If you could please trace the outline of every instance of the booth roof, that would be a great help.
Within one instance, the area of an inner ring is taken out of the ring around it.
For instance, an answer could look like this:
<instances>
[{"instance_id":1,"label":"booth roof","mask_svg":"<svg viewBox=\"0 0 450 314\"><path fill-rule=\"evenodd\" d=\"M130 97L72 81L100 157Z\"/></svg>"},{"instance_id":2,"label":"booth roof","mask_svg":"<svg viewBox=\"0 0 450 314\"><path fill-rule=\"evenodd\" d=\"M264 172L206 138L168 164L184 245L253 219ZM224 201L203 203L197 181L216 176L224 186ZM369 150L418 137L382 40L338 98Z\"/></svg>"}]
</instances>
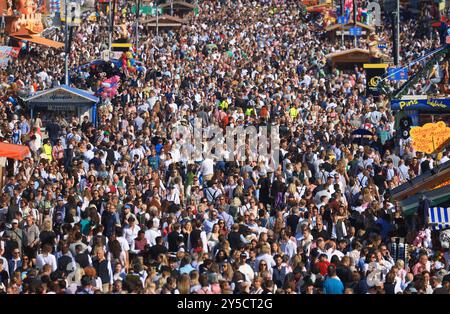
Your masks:
<instances>
[{"instance_id":1,"label":"booth roof","mask_svg":"<svg viewBox=\"0 0 450 314\"><path fill-rule=\"evenodd\" d=\"M69 92L70 93L75 94L88 100L91 102L97 103L100 100L92 94L87 91L68 86L63 84L53 88L39 92L36 94L24 100L27 102L31 100L33 100L49 93L53 92L57 90L64 90Z\"/></svg>"},{"instance_id":2,"label":"booth roof","mask_svg":"<svg viewBox=\"0 0 450 314\"><path fill-rule=\"evenodd\" d=\"M172 4L174 8L183 7L191 9L193 9L197 6L196 5L183 1L173 1L173 4ZM165 3L158 6L162 8L169 7L170 7L171 3L170 2L167 2Z\"/></svg>"},{"instance_id":3,"label":"booth roof","mask_svg":"<svg viewBox=\"0 0 450 314\"><path fill-rule=\"evenodd\" d=\"M0 142L0 157L5 157L14 159L18 160L22 160L31 153L28 146L23 145L9 144L11 143Z\"/></svg>"}]
</instances>

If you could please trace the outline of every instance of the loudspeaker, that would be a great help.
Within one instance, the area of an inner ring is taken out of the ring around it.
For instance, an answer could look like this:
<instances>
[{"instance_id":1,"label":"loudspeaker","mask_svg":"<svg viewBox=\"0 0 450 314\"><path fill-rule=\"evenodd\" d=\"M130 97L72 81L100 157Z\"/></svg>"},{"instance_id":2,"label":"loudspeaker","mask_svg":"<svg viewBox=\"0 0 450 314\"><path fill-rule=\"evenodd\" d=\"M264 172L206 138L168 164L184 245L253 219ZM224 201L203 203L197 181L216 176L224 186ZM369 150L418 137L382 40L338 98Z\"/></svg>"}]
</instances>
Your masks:
<instances>
[{"instance_id":1,"label":"loudspeaker","mask_svg":"<svg viewBox=\"0 0 450 314\"><path fill-rule=\"evenodd\" d=\"M412 121L410 117L405 117L400 120L400 125L401 137L404 139L408 139L410 136L410 130L412 123Z\"/></svg>"}]
</instances>

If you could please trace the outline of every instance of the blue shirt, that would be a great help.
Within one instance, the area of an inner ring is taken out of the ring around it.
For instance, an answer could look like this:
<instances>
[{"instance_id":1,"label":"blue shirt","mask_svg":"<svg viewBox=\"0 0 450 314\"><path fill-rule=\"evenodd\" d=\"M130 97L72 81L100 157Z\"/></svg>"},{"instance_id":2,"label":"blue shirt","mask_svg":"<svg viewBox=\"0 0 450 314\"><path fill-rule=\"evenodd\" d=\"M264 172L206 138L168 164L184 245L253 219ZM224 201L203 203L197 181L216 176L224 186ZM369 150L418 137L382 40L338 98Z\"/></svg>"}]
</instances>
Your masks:
<instances>
[{"instance_id":1,"label":"blue shirt","mask_svg":"<svg viewBox=\"0 0 450 314\"><path fill-rule=\"evenodd\" d=\"M28 134L30 130L30 128L27 122L28 121L25 121L20 123L20 129L23 135L24 134Z\"/></svg>"},{"instance_id":2,"label":"blue shirt","mask_svg":"<svg viewBox=\"0 0 450 314\"><path fill-rule=\"evenodd\" d=\"M324 283L324 294L343 294L344 290L344 287L340 279L327 277L327 278Z\"/></svg>"},{"instance_id":3,"label":"blue shirt","mask_svg":"<svg viewBox=\"0 0 450 314\"><path fill-rule=\"evenodd\" d=\"M196 270L191 264L188 264L184 266L179 269L180 274L190 274L191 271Z\"/></svg>"}]
</instances>

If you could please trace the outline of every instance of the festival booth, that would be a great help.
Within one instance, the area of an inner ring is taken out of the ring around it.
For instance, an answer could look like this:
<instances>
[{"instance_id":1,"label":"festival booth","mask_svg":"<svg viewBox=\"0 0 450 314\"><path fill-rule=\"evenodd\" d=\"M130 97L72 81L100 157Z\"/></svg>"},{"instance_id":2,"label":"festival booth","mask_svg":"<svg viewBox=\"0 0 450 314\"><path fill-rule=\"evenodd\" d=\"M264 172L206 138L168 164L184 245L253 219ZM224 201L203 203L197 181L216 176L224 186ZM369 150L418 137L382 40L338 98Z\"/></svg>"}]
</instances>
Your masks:
<instances>
[{"instance_id":1,"label":"festival booth","mask_svg":"<svg viewBox=\"0 0 450 314\"><path fill-rule=\"evenodd\" d=\"M408 182L401 185L395 188L391 191L391 200L398 201L405 215L411 215L415 213L422 204L421 199L426 198L429 202L429 207L450 207L450 161L448 161L443 164L414 178Z\"/></svg>"},{"instance_id":2,"label":"festival booth","mask_svg":"<svg viewBox=\"0 0 450 314\"><path fill-rule=\"evenodd\" d=\"M354 69L355 66L361 66L365 63L370 63L372 60L372 56L368 50L359 48L353 48L347 50L334 52L327 55L326 54L326 58L333 68L344 69Z\"/></svg>"},{"instance_id":3,"label":"festival booth","mask_svg":"<svg viewBox=\"0 0 450 314\"><path fill-rule=\"evenodd\" d=\"M442 207L450 207L450 161L447 161L429 170L401 185L395 188L391 192L391 197L394 201L398 201L405 214L408 215L415 213L418 209L434 211L438 217ZM414 126L410 130L411 145L415 151L430 155L434 154L438 156L445 149L450 149L450 129L445 122L441 121L435 123L428 123L422 126ZM429 208L419 208L426 205ZM403 107L409 104L403 103ZM429 103L434 103L431 99ZM447 217L447 223L450 222Z\"/></svg>"},{"instance_id":4,"label":"festival booth","mask_svg":"<svg viewBox=\"0 0 450 314\"><path fill-rule=\"evenodd\" d=\"M317 13L321 13L322 12L333 8L333 1L331 0L302 0L302 4L306 6L307 13L308 12L313 13L313 12Z\"/></svg>"},{"instance_id":5,"label":"festival booth","mask_svg":"<svg viewBox=\"0 0 450 314\"><path fill-rule=\"evenodd\" d=\"M21 41L25 41L58 49L64 47L64 43L62 43L47 39L41 36L41 35L44 30L44 26L42 22L44 13L46 13L45 2L35 0L23 1L14 0L14 1L7 1L6 8L6 13L4 16L5 25L4 32L11 38L11 45L20 47ZM15 2L15 7L12 3Z\"/></svg>"},{"instance_id":6,"label":"festival booth","mask_svg":"<svg viewBox=\"0 0 450 314\"><path fill-rule=\"evenodd\" d=\"M173 15L176 16L183 17L192 12L198 7L194 4L183 1L173 1L172 3L169 1L165 3L160 5L159 4L159 8L162 8L163 12L170 15L171 11L173 11Z\"/></svg>"},{"instance_id":7,"label":"festival booth","mask_svg":"<svg viewBox=\"0 0 450 314\"><path fill-rule=\"evenodd\" d=\"M350 33L350 29L354 27L358 27L361 28L361 35L363 36L367 36L372 33L375 32L375 27L360 22L352 23L354 22L349 22L345 24L336 24L326 27L326 31L329 39L333 42L335 42L341 38L343 32L344 38L348 39L349 37L354 38L353 37Z\"/></svg>"},{"instance_id":8,"label":"festival booth","mask_svg":"<svg viewBox=\"0 0 450 314\"><path fill-rule=\"evenodd\" d=\"M92 94L86 91L64 85L61 85L50 89L42 91L24 100L30 109L32 119L36 112L40 112L44 126L52 117L55 113L67 119L76 116L82 119L84 116L88 116L90 121L95 124L96 120L96 112L99 99Z\"/></svg>"},{"instance_id":9,"label":"festival booth","mask_svg":"<svg viewBox=\"0 0 450 314\"><path fill-rule=\"evenodd\" d=\"M423 95L415 96L406 96L399 99L395 99L391 100L391 108L396 114L396 118L399 122L403 117L410 117L412 126L418 126L430 123L441 121L445 122L448 125L450 125L450 98L446 97L436 97Z\"/></svg>"},{"instance_id":10,"label":"festival booth","mask_svg":"<svg viewBox=\"0 0 450 314\"><path fill-rule=\"evenodd\" d=\"M152 17L144 19L141 20L141 24L145 26L146 27L157 28L155 27L162 28L179 28L184 25L187 24L187 21L181 18L165 14L157 17Z\"/></svg>"}]
</instances>

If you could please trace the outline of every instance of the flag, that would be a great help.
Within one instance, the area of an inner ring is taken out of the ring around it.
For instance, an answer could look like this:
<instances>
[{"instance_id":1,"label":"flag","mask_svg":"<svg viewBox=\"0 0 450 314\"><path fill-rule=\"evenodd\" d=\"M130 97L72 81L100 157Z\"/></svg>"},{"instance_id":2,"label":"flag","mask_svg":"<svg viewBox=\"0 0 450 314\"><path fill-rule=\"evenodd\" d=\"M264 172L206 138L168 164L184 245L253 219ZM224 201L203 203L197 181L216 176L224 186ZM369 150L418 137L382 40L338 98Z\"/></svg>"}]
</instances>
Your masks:
<instances>
[{"instance_id":1,"label":"flag","mask_svg":"<svg viewBox=\"0 0 450 314\"><path fill-rule=\"evenodd\" d=\"M429 224L432 225L433 229L435 230L439 230L450 227L450 208L436 207L431 207L433 208L429 208Z\"/></svg>"}]
</instances>

